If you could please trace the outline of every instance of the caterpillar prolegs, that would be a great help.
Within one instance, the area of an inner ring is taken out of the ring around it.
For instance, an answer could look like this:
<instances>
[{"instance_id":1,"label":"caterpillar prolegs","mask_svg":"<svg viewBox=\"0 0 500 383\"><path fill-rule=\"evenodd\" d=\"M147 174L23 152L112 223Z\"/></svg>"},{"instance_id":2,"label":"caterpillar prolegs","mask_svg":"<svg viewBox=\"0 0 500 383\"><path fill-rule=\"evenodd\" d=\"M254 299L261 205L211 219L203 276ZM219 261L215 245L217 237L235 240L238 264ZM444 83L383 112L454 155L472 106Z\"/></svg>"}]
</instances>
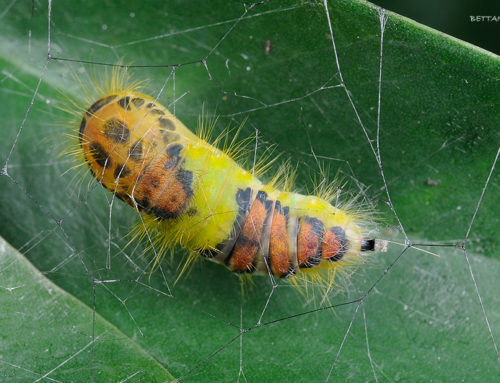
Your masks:
<instances>
[{"instance_id":1,"label":"caterpillar prolegs","mask_svg":"<svg viewBox=\"0 0 500 383\"><path fill-rule=\"evenodd\" d=\"M354 215L333 206L326 199L278 190L274 186L265 184L238 165L231 155L214 147L187 129L182 122L154 99L131 89L121 89L102 96L86 110L80 124L79 145L95 179L111 192L142 214L147 225L158 230L163 248L178 244L202 256L226 266L233 272L271 275L281 278L304 272L320 272L324 269L334 269L354 263L362 252L376 250L380 242L365 238L363 230Z\"/></svg>"}]
</instances>

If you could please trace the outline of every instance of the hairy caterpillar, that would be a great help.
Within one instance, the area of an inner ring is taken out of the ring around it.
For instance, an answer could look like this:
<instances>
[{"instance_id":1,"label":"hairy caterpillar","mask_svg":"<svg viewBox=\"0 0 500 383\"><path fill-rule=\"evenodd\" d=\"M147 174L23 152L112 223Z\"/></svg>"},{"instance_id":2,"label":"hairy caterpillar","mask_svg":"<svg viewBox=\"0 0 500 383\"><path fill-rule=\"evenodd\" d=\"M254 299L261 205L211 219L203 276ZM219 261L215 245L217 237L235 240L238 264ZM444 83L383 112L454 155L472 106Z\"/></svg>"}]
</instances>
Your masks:
<instances>
[{"instance_id":1,"label":"hairy caterpillar","mask_svg":"<svg viewBox=\"0 0 500 383\"><path fill-rule=\"evenodd\" d=\"M333 277L337 271L359 262L361 252L379 250L381 241L366 238L356 216L334 206L325 198L304 195L276 188L273 184L266 184L237 164L228 151L221 151L187 129L184 124L153 98L138 92L136 86L125 86L118 80L105 91L99 90L98 99L87 105L79 123L79 147L95 179L111 192L142 214L146 227L155 229L159 234L158 240L163 249L179 244L199 255L226 266L233 272L263 274L283 278L301 274L317 277L325 268ZM331 284L334 278L327 278Z\"/></svg>"}]
</instances>

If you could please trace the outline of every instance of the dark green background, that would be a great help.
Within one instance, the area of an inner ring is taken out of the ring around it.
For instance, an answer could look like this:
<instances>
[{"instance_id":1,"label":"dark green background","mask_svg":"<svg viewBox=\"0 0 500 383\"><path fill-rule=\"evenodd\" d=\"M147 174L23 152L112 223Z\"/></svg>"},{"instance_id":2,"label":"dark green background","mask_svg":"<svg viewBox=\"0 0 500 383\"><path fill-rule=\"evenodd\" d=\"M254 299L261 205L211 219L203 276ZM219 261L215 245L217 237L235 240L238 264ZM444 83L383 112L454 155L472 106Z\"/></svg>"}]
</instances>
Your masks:
<instances>
[{"instance_id":1,"label":"dark green background","mask_svg":"<svg viewBox=\"0 0 500 383\"><path fill-rule=\"evenodd\" d=\"M8 162L8 176L0 177L0 234L21 253L1 245L0 282L1 374L13 381L32 381L68 360L49 376L62 381L116 381L163 381L190 373L187 381L236 381L240 365L240 339L223 347L240 333L236 327L256 325L271 289L268 278L255 278L242 299L238 279L219 265L199 261L188 275L173 286L182 249L158 271L133 283L150 259L137 242L126 248L129 230L138 217L118 201L114 202L109 233L110 196L88 176L69 170L73 162L57 155L69 127L61 124L66 116L56 108L67 94L77 98L81 91L74 74L103 72L103 66L51 59L25 124L21 125L47 55L47 3L18 2L4 15L0 24L1 160L3 164L19 131L19 139ZM134 78L148 80L145 92L156 95L172 69L166 65L196 62L176 69L174 94L172 77L159 99L166 105L187 92L176 104L176 115L193 128L202 109L219 114L218 132L231 122L235 126L248 117L241 137L253 137L258 129L258 158L272 145L298 168L297 190L312 190L311 178L320 177L320 166L330 168L328 178L342 177L347 180L346 192L358 193L360 183L381 217L377 236L402 243L403 239L388 205L377 163L343 89L339 83L323 2L273 1L253 7L238 24L245 8L241 2L174 1L170 2L52 2L51 53L54 57L105 63L124 62L146 67L133 68ZM384 36L380 147L382 162L395 209L410 239L418 243L462 243L500 143L498 101L498 57L390 13ZM374 381L374 370L378 381L490 381L500 370L464 253L457 247L426 247L439 258L410 248L376 287L356 315L330 381ZM353 304L270 323L242 336L242 367L248 381L325 381L356 308ZM378 10L364 2L338 1L328 3L343 78L371 140L376 134L380 33ZM468 255L494 336L500 339L498 226L499 176L498 166L490 181L467 243ZM366 267L341 284L329 297L331 304L341 304L362 296L404 248L391 244L387 253L371 257ZM280 282L263 317L264 324L326 305L311 293L308 299ZM108 232L111 238L111 270L106 270ZM94 328L97 341L87 348ZM168 283L175 298L164 295ZM115 281L93 285L93 279ZM266 54L266 41L271 41L271 51ZM207 70L199 61L206 57Z\"/></svg>"},{"instance_id":2,"label":"dark green background","mask_svg":"<svg viewBox=\"0 0 500 383\"><path fill-rule=\"evenodd\" d=\"M409 0L378 0L377 5L398 13L419 22L498 54L500 51L500 42L498 38L500 30L500 21L491 21L471 22L470 16L500 16L500 2L493 0L478 0L474 1L466 0L443 0L438 2L431 0L421 0L417 1Z\"/></svg>"}]
</instances>

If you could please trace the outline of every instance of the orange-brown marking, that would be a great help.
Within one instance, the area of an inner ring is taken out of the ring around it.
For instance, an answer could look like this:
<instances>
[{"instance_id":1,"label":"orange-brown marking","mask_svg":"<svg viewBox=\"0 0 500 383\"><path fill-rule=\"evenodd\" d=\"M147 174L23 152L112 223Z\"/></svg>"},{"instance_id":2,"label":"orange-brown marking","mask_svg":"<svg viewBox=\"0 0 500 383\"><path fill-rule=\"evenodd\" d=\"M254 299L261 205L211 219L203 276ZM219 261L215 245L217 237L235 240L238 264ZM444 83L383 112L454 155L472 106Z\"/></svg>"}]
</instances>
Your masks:
<instances>
[{"instance_id":1,"label":"orange-brown marking","mask_svg":"<svg viewBox=\"0 0 500 383\"><path fill-rule=\"evenodd\" d=\"M128 192L132 190L124 190L121 179L117 188L115 182L115 172L118 165L126 165L129 171L126 184L132 185L148 164L155 159L165 146L159 131L157 118L142 112L125 108L118 103L115 95L97 100L88 110L82 120L80 131L80 143L86 159L96 179L112 192ZM130 155L130 149L134 143L140 143L142 156L134 161ZM91 148L100 148L99 152L107 154L105 159L98 153ZM119 120L120 124L109 124ZM102 164L107 159L104 170ZM120 178L126 178L123 173Z\"/></svg>"},{"instance_id":2,"label":"orange-brown marking","mask_svg":"<svg viewBox=\"0 0 500 383\"><path fill-rule=\"evenodd\" d=\"M323 259L329 259L337 254L341 248L341 241L331 230L327 230L324 236L322 244L322 255Z\"/></svg>"},{"instance_id":3,"label":"orange-brown marking","mask_svg":"<svg viewBox=\"0 0 500 383\"><path fill-rule=\"evenodd\" d=\"M261 200L255 199L250 210L249 214L246 219L233 249L231 257L229 259L229 266L231 270L238 272L254 271L254 261L260 245L260 240L267 214L266 208Z\"/></svg>"},{"instance_id":4,"label":"orange-brown marking","mask_svg":"<svg viewBox=\"0 0 500 383\"><path fill-rule=\"evenodd\" d=\"M320 244L320 234L317 226L315 228L315 222L320 222L319 220L312 218L305 217L301 220L299 232L297 238L297 258L299 267L309 267L317 263L316 257Z\"/></svg>"},{"instance_id":5,"label":"orange-brown marking","mask_svg":"<svg viewBox=\"0 0 500 383\"><path fill-rule=\"evenodd\" d=\"M150 165L139 178L135 186L134 193L134 198L142 209L149 213L151 213L162 219L178 217L184 211L191 196L177 176L180 168L173 166L165 167L165 163L171 158L166 153L161 155L155 160Z\"/></svg>"},{"instance_id":6,"label":"orange-brown marking","mask_svg":"<svg viewBox=\"0 0 500 383\"><path fill-rule=\"evenodd\" d=\"M288 235L287 231L286 218L281 212L275 209L271 226L269 250L270 264L273 275L280 277L282 277L288 274L290 268Z\"/></svg>"},{"instance_id":7,"label":"orange-brown marking","mask_svg":"<svg viewBox=\"0 0 500 383\"><path fill-rule=\"evenodd\" d=\"M322 246L322 258L327 259L331 261L337 261L342 258L343 254L346 250L347 242L345 238L345 233L342 228L338 227L333 227L328 229L324 235Z\"/></svg>"},{"instance_id":8,"label":"orange-brown marking","mask_svg":"<svg viewBox=\"0 0 500 383\"><path fill-rule=\"evenodd\" d=\"M168 143L164 141L156 114L163 111L155 108L156 113L138 110L144 103L143 99L135 98L130 102L131 96L122 95L119 99L115 96L105 97L95 102L88 110L82 120L80 131L80 141L84 154L94 176L98 180L111 192L116 192L118 197L135 207L134 201L127 196L132 195L139 208L160 218L177 218L185 209L192 194L192 173L176 165L180 162L179 151L174 154L164 151ZM173 167L164 167L168 160L172 160Z\"/></svg>"}]
</instances>

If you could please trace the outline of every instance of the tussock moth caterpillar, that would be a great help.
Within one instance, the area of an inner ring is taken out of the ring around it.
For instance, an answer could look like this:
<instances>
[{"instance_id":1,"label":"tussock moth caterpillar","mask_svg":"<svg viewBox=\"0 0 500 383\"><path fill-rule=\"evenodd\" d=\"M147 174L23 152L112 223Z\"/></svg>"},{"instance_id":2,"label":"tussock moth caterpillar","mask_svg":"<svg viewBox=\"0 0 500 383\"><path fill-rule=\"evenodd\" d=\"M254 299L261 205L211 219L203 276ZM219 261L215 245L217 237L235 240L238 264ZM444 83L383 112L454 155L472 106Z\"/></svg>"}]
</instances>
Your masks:
<instances>
[{"instance_id":1,"label":"tussock moth caterpillar","mask_svg":"<svg viewBox=\"0 0 500 383\"><path fill-rule=\"evenodd\" d=\"M168 110L153 98L138 92L138 85L126 85L126 75L115 70L107 89L103 90L96 86L97 98L88 103L79 116L78 150L82 154L94 178L109 191L143 215L144 229L154 231L161 254L178 243L192 252L189 261L201 256L226 266L234 272L270 275L280 278L303 275L311 279L327 281L331 287L336 272L360 263L361 253L378 250L383 245L381 241L366 238L360 218L354 213L333 206L330 202L336 191L331 189L317 196L304 195L290 191L290 184L278 189L275 181L267 185L236 163L234 149L220 150L193 133Z\"/></svg>"}]
</instances>

